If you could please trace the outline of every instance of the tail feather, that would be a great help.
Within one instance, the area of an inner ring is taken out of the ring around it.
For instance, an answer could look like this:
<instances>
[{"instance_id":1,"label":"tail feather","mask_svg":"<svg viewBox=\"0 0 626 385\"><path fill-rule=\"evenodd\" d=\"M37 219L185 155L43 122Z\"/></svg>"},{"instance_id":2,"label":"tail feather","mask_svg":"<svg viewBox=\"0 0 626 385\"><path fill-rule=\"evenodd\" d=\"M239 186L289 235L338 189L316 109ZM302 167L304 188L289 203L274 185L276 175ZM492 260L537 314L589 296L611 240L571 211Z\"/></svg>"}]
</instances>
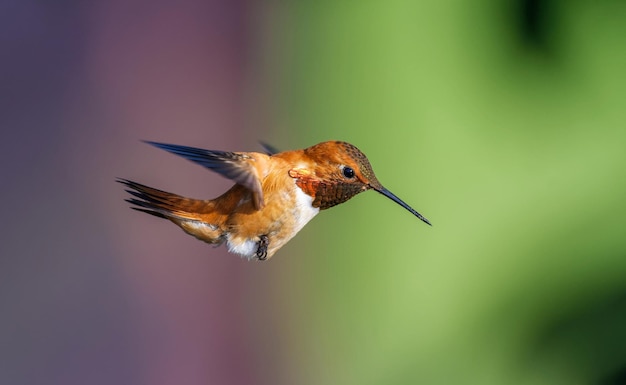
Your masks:
<instances>
[{"instance_id":1,"label":"tail feather","mask_svg":"<svg viewBox=\"0 0 626 385\"><path fill-rule=\"evenodd\" d=\"M117 181L129 188L125 190L134 197L125 200L133 205L133 209L151 214L161 218L172 219L172 218L198 220L197 214L209 213L212 205L210 201L199 200L187 198L143 185L139 183L124 179L118 178Z\"/></svg>"},{"instance_id":2,"label":"tail feather","mask_svg":"<svg viewBox=\"0 0 626 385\"><path fill-rule=\"evenodd\" d=\"M149 209L146 209L138 207L130 207L134 210L146 213L160 218L167 219L169 219L165 215L159 212L154 211ZM128 202L130 202L130 200L125 200Z\"/></svg>"},{"instance_id":3,"label":"tail feather","mask_svg":"<svg viewBox=\"0 0 626 385\"><path fill-rule=\"evenodd\" d=\"M187 233L203 241L213 244L220 244L225 241L224 224L224 216L215 210L216 203L211 200L200 200L187 198L143 185L129 180L118 178L118 182L128 187L127 192L133 197L126 199L133 209L139 211L172 221Z\"/></svg>"}]
</instances>

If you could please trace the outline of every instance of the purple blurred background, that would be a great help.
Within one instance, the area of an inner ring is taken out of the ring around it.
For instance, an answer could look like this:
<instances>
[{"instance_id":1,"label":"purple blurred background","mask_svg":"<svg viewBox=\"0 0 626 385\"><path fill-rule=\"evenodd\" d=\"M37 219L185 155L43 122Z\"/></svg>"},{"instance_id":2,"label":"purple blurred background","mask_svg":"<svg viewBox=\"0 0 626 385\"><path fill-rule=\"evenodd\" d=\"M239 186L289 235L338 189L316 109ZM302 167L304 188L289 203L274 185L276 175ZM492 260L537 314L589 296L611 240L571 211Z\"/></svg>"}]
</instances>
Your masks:
<instances>
[{"instance_id":1,"label":"purple blurred background","mask_svg":"<svg viewBox=\"0 0 626 385\"><path fill-rule=\"evenodd\" d=\"M251 3L244 1L187 1L177 3L148 1L66 2L6 1L0 4L2 57L0 119L4 217L2 223L0 299L2 318L0 329L0 384L186 384L289 383L294 353L284 351L289 336L294 292L279 291L276 284L287 285L299 275L288 260L268 268L227 255L224 248L215 249L193 240L167 222L131 211L122 200L126 195L113 178L124 177L192 197L211 197L222 193L230 184L227 180L138 141L148 139L226 150L258 150L258 140L269 139L267 127L272 124L271 87L265 83L261 62L271 66L271 59L259 57L264 33Z\"/></svg>"}]
</instances>

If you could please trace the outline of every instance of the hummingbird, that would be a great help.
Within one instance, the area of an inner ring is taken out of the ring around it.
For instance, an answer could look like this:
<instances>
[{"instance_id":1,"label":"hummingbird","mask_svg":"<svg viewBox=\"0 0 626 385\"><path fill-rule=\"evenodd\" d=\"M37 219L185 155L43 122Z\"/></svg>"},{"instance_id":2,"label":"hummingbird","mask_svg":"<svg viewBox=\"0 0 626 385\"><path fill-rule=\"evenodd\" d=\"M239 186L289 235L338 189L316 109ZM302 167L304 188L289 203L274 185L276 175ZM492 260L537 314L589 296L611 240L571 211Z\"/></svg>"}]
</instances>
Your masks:
<instances>
[{"instance_id":1,"label":"hummingbird","mask_svg":"<svg viewBox=\"0 0 626 385\"><path fill-rule=\"evenodd\" d=\"M217 151L185 146L146 141L146 143L192 161L234 181L235 185L219 197L207 200L193 199L160 190L126 179L118 178L117 182L127 186L126 190L132 197L127 199L133 209L169 220L180 227L184 232L210 244L220 245L225 243L229 252L251 259L265 260L270 258L303 228L318 212L345 202L359 193L369 190L374 190L392 200L430 226L431 222L387 189L378 181L366 156L354 145L341 141L326 141L304 149L280 152L265 144L266 153Z\"/></svg>"}]
</instances>

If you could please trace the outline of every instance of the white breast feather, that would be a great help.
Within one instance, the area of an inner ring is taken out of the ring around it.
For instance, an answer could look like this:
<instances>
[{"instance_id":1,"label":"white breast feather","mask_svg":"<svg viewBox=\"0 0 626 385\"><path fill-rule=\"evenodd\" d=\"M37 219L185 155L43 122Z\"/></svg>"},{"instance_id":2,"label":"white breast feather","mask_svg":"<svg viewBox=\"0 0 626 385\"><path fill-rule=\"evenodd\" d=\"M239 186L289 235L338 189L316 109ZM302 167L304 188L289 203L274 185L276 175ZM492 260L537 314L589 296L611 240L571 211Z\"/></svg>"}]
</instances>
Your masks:
<instances>
[{"instance_id":1,"label":"white breast feather","mask_svg":"<svg viewBox=\"0 0 626 385\"><path fill-rule=\"evenodd\" d=\"M296 203L294 211L294 214L296 218L296 225L294 235L298 232L312 219L319 213L320 209L312 206L313 201L313 197L307 194L299 188L297 186L295 189L296 199Z\"/></svg>"}]
</instances>

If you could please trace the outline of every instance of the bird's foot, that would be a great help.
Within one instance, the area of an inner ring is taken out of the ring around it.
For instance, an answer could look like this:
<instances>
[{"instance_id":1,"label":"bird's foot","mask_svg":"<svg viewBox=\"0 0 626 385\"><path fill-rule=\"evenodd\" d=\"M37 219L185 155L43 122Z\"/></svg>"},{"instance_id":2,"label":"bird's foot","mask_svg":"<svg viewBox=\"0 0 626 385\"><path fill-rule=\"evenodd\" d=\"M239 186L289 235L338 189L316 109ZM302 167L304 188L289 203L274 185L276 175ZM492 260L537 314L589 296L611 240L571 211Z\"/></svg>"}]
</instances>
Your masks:
<instances>
[{"instance_id":1,"label":"bird's foot","mask_svg":"<svg viewBox=\"0 0 626 385\"><path fill-rule=\"evenodd\" d=\"M256 255L259 260L266 260L267 258L267 251L269 243L269 239L267 235L261 235L258 244L258 248L256 252Z\"/></svg>"}]
</instances>

